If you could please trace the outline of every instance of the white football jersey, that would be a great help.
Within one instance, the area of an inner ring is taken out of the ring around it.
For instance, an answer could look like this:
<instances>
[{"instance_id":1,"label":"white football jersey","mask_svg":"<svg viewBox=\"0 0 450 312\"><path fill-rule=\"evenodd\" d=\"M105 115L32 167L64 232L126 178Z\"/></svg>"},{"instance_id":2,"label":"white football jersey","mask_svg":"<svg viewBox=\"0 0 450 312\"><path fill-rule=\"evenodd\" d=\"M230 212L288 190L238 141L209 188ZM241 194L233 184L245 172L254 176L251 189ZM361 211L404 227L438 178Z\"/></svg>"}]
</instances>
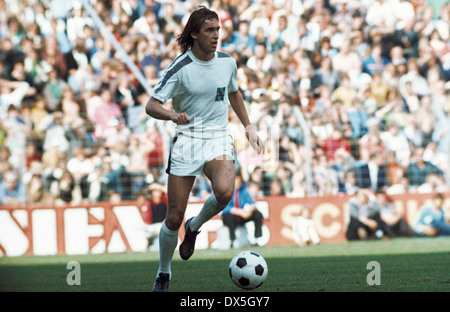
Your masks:
<instances>
[{"instance_id":1,"label":"white football jersey","mask_svg":"<svg viewBox=\"0 0 450 312\"><path fill-rule=\"evenodd\" d=\"M233 92L238 90L237 79L237 67L235 59L230 55L224 52L216 51L212 60L206 62L197 59L189 49L187 52L180 55L174 61L166 70L158 83L155 87L153 97L163 103L172 98L173 106L174 110L178 113L185 112L191 120L189 124L181 125L176 126L175 132L194 137L207 136L213 133L217 136L220 132L224 135L229 133L228 124L228 110L229 104L228 93Z\"/></svg>"}]
</instances>

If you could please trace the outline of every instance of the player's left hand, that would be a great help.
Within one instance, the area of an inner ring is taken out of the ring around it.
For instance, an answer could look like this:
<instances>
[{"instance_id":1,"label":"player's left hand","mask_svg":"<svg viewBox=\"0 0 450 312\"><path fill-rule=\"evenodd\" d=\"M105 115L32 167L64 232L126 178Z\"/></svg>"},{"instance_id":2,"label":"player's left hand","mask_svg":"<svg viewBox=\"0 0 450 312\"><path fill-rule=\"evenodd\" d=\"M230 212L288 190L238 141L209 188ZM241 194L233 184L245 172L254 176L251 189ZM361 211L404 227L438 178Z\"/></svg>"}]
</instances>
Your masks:
<instances>
[{"instance_id":1,"label":"player's left hand","mask_svg":"<svg viewBox=\"0 0 450 312\"><path fill-rule=\"evenodd\" d=\"M258 135L256 130L256 126L252 125L250 125L246 127L246 135L249 142L252 147L256 150L258 154L263 154L265 151L265 145L264 143Z\"/></svg>"}]
</instances>

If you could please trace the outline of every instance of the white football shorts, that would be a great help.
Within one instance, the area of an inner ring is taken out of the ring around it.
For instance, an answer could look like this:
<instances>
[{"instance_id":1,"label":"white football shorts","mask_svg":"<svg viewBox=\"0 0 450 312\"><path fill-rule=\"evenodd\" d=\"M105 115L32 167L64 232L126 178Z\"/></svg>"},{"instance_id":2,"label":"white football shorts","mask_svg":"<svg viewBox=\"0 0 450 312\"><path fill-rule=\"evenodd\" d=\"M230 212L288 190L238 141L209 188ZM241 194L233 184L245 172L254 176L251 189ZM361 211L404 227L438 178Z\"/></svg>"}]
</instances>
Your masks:
<instances>
[{"instance_id":1,"label":"white football shorts","mask_svg":"<svg viewBox=\"0 0 450 312\"><path fill-rule=\"evenodd\" d=\"M215 132L204 134L200 137L191 136L181 132L174 136L171 143L170 152L166 173L178 176L196 176L202 174L204 165L210 161L216 159L234 159L234 142L231 134L222 134L218 135Z\"/></svg>"}]
</instances>

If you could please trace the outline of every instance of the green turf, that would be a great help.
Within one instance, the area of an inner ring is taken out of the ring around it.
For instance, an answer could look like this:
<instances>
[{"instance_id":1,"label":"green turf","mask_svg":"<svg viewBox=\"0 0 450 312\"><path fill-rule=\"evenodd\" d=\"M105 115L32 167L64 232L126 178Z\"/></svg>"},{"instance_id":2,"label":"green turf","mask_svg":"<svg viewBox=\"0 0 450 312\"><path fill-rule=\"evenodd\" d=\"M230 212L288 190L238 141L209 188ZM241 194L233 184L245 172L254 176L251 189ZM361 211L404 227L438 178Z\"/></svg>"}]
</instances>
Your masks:
<instances>
[{"instance_id":1,"label":"green turf","mask_svg":"<svg viewBox=\"0 0 450 312\"><path fill-rule=\"evenodd\" d=\"M409 238L378 241L368 241L300 247L292 246L262 247L251 248L264 256L268 264L269 272L266 282L255 291L272 292L297 292L301 291L320 292L338 292L342 291L365 292L381 291L424 292L450 292L450 238ZM130 253L63 256L38 256L6 257L0 258L0 291L18 291L22 292L51 291L75 292L79 291L98 292L107 292L149 291L152 286L158 263L158 252L147 252L145 253ZM170 286L170 291L219 292L238 292L243 291L233 285L228 275L228 264L232 257L241 250L235 249L226 251L214 250L197 250L192 258L188 261L181 260L176 252L172 266L173 276ZM69 286L65 278L72 271L66 268L69 261L78 261L81 267L81 286ZM377 261L380 265L380 285L367 285L367 275L372 271L366 267L369 261Z\"/></svg>"}]
</instances>

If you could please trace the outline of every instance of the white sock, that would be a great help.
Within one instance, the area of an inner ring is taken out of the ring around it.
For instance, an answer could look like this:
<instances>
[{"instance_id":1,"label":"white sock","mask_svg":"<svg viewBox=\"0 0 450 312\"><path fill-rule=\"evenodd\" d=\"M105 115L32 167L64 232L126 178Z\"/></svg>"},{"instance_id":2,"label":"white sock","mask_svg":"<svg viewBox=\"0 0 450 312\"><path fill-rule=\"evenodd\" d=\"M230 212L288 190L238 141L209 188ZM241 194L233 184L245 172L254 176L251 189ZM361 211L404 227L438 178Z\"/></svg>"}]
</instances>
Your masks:
<instances>
[{"instance_id":1,"label":"white sock","mask_svg":"<svg viewBox=\"0 0 450 312\"><path fill-rule=\"evenodd\" d=\"M217 214L221 212L227 205L223 205L218 203L216 199L214 194L211 194L205 202L200 212L190 223L190 227L191 231L198 231L201 226Z\"/></svg>"},{"instance_id":2,"label":"white sock","mask_svg":"<svg viewBox=\"0 0 450 312\"><path fill-rule=\"evenodd\" d=\"M171 264L172 260L178 241L178 231L173 231L167 228L164 221L159 235L159 246L160 258L158 271L156 276L159 276L159 273L169 273L171 278Z\"/></svg>"}]
</instances>

